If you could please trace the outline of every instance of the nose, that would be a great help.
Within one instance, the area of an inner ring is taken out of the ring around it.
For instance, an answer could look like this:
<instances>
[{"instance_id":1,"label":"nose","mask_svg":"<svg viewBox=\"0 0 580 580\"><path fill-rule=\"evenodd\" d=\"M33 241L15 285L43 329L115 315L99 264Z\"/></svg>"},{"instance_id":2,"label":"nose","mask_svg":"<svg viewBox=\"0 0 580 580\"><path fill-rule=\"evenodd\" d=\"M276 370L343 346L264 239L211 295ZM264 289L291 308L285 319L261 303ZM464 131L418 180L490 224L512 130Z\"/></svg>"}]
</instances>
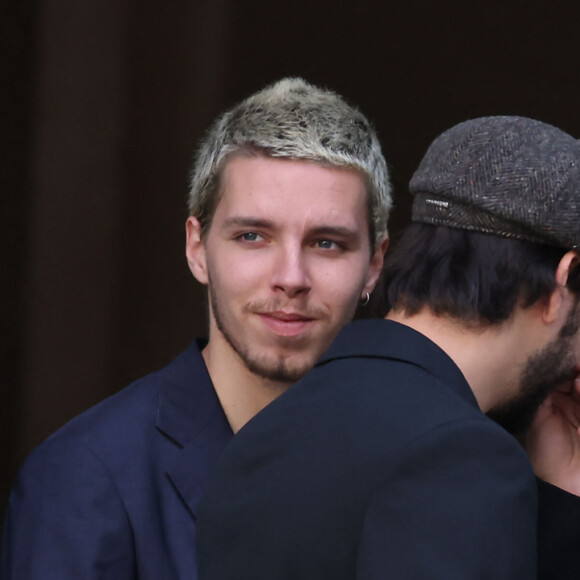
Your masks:
<instances>
[{"instance_id":1,"label":"nose","mask_svg":"<svg viewBox=\"0 0 580 580\"><path fill-rule=\"evenodd\" d=\"M290 298L306 293L311 289L311 283L304 254L301 247L287 247L281 248L276 258L273 268L271 283L273 288L277 291L282 292Z\"/></svg>"}]
</instances>

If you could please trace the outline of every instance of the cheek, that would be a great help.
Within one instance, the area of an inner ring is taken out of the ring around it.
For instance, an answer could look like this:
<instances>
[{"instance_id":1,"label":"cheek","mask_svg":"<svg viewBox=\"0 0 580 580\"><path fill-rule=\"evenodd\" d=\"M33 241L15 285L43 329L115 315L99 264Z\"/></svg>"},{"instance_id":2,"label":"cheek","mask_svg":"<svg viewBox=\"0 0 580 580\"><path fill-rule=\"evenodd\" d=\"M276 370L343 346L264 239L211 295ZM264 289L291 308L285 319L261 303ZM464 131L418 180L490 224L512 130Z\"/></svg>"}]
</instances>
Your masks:
<instances>
[{"instance_id":1,"label":"cheek","mask_svg":"<svg viewBox=\"0 0 580 580\"><path fill-rule=\"evenodd\" d=\"M221 256L210 263L217 265L217 267L210 268L210 272L214 286L219 287L224 291L227 291L232 294L240 294L250 292L259 288L264 283L267 278L267 265L264 259L260 259L257 252L247 252L240 256L233 255Z\"/></svg>"},{"instance_id":2,"label":"cheek","mask_svg":"<svg viewBox=\"0 0 580 580\"><path fill-rule=\"evenodd\" d=\"M319 278L318 290L322 301L337 309L350 310L358 304L361 292L366 280L367 268L360 268L360 262L354 263L345 263L344 267L334 268L328 268L319 274Z\"/></svg>"}]
</instances>

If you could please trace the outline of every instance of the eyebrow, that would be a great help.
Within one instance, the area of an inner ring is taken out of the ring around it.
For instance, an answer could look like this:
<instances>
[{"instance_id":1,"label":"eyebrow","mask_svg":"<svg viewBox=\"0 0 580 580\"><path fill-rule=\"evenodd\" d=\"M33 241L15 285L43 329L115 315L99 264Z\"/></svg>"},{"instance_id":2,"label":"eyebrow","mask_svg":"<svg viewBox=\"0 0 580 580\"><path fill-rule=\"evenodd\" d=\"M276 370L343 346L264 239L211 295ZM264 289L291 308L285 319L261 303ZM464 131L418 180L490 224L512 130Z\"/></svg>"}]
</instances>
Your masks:
<instances>
[{"instance_id":1,"label":"eyebrow","mask_svg":"<svg viewBox=\"0 0 580 580\"><path fill-rule=\"evenodd\" d=\"M332 236L336 236L346 238L350 238L355 237L359 235L359 230L343 226L321 226L313 229L310 233L311 235L320 236L328 235Z\"/></svg>"},{"instance_id":2,"label":"eyebrow","mask_svg":"<svg viewBox=\"0 0 580 580\"><path fill-rule=\"evenodd\" d=\"M271 228L275 225L271 221L259 218L238 216L236 217L232 217L225 220L224 225L226 228L233 227L248 227L267 228Z\"/></svg>"},{"instance_id":3,"label":"eyebrow","mask_svg":"<svg viewBox=\"0 0 580 580\"><path fill-rule=\"evenodd\" d=\"M308 231L308 236L325 236L323 235L337 236L345 238L351 238L359 236L359 231L345 226L341 226L321 225ZM269 220L251 217L235 216L225 220L224 224L226 228L233 227L270 228L275 228L275 223Z\"/></svg>"}]
</instances>

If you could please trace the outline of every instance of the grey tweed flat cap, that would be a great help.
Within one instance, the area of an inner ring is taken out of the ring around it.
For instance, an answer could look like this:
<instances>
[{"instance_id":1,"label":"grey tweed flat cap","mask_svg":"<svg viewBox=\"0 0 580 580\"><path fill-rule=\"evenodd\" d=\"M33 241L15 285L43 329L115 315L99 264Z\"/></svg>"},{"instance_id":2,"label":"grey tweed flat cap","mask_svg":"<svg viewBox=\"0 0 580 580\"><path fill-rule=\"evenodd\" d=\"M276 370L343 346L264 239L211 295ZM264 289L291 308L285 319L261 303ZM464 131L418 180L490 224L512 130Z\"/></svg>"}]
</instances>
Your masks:
<instances>
[{"instance_id":1,"label":"grey tweed flat cap","mask_svg":"<svg viewBox=\"0 0 580 580\"><path fill-rule=\"evenodd\" d=\"M528 118L512 116L495 116L475 119L461 123L443 133L433 141L410 182L409 189L414 198L412 216L412 221L483 232L571 249L580 247L580 145L578 141L556 127Z\"/></svg>"}]
</instances>

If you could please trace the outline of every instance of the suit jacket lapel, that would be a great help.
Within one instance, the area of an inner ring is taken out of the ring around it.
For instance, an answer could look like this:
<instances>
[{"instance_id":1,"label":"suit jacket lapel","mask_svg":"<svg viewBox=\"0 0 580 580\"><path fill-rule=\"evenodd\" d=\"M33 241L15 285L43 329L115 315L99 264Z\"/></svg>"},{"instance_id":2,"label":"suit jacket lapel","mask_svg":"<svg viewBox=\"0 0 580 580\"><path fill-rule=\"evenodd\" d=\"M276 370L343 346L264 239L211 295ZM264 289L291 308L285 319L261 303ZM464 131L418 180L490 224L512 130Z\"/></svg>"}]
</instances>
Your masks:
<instances>
[{"instance_id":1,"label":"suit jacket lapel","mask_svg":"<svg viewBox=\"0 0 580 580\"><path fill-rule=\"evenodd\" d=\"M156 427L175 442L181 449L168 466L167 473L185 503L194 517L208 478L233 434L212 384L200 351L204 343L196 342L162 372Z\"/></svg>"},{"instance_id":2,"label":"suit jacket lapel","mask_svg":"<svg viewBox=\"0 0 580 580\"><path fill-rule=\"evenodd\" d=\"M225 425L221 423L214 428L200 433L195 439L184 447L172 464L168 466L167 474L195 518L198 506L208 479L227 444L233 436L230 426L225 420Z\"/></svg>"}]
</instances>

